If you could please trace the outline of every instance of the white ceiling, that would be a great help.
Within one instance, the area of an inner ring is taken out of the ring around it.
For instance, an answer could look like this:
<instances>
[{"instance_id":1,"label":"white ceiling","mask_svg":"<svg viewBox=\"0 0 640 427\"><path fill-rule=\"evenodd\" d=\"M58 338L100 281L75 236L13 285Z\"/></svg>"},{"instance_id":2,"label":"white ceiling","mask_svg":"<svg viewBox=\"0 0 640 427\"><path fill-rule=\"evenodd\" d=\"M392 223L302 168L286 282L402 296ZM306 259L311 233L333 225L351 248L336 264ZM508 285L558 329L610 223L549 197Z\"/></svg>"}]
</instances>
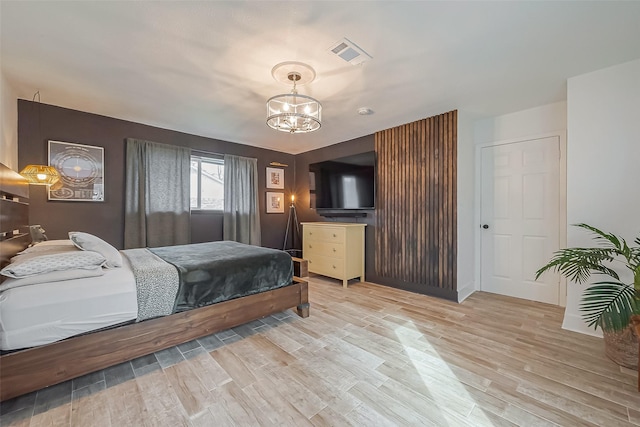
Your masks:
<instances>
[{"instance_id":1,"label":"white ceiling","mask_svg":"<svg viewBox=\"0 0 640 427\"><path fill-rule=\"evenodd\" d=\"M511 112L566 99L566 78L640 58L640 2L412 2L328 1L276 2L254 1L162 2L1 2L1 71L19 97L29 99L39 89L42 102L199 135L293 153L303 152L455 109L483 117ZM265 101L271 96L291 90L271 77L272 66L284 61L302 61L312 66L318 74L315 81L298 92L315 97L323 103L323 126L318 132L294 136L267 128ZM363 66L353 66L328 52L328 48L346 36L374 58ZM358 116L358 107L369 107L376 112L370 116Z\"/></svg>"}]
</instances>

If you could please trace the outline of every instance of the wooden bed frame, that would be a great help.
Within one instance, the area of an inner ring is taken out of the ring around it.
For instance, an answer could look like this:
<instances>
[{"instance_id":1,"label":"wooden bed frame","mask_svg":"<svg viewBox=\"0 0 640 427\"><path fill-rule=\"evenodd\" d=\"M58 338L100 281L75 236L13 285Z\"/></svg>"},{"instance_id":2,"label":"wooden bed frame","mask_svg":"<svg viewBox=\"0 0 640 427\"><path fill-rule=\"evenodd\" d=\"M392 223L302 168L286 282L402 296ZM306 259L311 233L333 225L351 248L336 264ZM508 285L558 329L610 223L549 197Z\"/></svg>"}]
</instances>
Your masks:
<instances>
[{"instance_id":1,"label":"wooden bed frame","mask_svg":"<svg viewBox=\"0 0 640 427\"><path fill-rule=\"evenodd\" d=\"M227 329L295 307L299 316L308 318L309 310L307 281L294 276L293 285L163 317L78 336L50 344L18 351L0 356L0 402L8 399L71 379L164 349ZM0 163L0 207L1 211L0 264L4 265L11 256L25 248L31 241L28 229L28 184L15 172Z\"/></svg>"}]
</instances>

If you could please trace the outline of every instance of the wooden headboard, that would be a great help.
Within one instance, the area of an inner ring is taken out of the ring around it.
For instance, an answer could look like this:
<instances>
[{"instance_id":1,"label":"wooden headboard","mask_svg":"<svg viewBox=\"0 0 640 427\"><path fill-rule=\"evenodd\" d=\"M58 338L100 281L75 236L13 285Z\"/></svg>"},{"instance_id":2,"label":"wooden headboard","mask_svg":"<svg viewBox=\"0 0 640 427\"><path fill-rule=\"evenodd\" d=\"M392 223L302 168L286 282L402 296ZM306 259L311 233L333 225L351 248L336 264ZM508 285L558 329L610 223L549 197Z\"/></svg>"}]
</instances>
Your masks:
<instances>
[{"instance_id":1,"label":"wooden headboard","mask_svg":"<svg viewBox=\"0 0 640 427\"><path fill-rule=\"evenodd\" d=\"M31 236L29 230L29 185L23 177L0 162L0 268L5 266L12 256L26 248L31 241Z\"/></svg>"}]
</instances>

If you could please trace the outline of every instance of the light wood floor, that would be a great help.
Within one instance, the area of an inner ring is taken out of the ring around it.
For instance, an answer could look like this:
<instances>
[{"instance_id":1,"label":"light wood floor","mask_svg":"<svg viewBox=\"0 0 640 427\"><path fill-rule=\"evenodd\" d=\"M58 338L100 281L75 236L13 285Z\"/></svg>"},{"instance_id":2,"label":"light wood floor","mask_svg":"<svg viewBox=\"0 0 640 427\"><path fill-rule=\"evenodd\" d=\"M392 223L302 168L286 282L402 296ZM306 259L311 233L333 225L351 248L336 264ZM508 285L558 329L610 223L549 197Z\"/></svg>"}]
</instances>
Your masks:
<instances>
[{"instance_id":1,"label":"light wood floor","mask_svg":"<svg viewBox=\"0 0 640 427\"><path fill-rule=\"evenodd\" d=\"M304 320L288 312L242 327L158 355L146 365L140 361L127 365L131 378L114 375L121 367L101 375L77 380L67 387L73 391L69 399L44 405L47 389L24 398L23 408L13 400L10 413L5 405L0 424L27 426L260 426L385 426L389 425L452 426L501 426L516 425L605 426L640 425L640 394L636 390L636 373L620 368L604 356L602 340L561 330L563 308L477 292L461 305L371 284L354 283L344 290L339 282L315 277L310 282L311 316Z\"/></svg>"}]
</instances>

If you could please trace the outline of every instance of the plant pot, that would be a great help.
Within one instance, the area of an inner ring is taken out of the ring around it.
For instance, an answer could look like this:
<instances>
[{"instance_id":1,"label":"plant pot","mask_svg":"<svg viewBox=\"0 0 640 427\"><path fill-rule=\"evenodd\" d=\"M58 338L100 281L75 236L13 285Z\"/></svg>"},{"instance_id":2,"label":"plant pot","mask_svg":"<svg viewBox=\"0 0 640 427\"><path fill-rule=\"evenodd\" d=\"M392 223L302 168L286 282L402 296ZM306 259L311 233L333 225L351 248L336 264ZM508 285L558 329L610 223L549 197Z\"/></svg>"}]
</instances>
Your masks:
<instances>
[{"instance_id":1,"label":"plant pot","mask_svg":"<svg viewBox=\"0 0 640 427\"><path fill-rule=\"evenodd\" d=\"M632 369L638 369L638 340L631 326L622 331L617 332L609 331L604 331L603 334L605 345L605 354L618 365Z\"/></svg>"}]
</instances>

